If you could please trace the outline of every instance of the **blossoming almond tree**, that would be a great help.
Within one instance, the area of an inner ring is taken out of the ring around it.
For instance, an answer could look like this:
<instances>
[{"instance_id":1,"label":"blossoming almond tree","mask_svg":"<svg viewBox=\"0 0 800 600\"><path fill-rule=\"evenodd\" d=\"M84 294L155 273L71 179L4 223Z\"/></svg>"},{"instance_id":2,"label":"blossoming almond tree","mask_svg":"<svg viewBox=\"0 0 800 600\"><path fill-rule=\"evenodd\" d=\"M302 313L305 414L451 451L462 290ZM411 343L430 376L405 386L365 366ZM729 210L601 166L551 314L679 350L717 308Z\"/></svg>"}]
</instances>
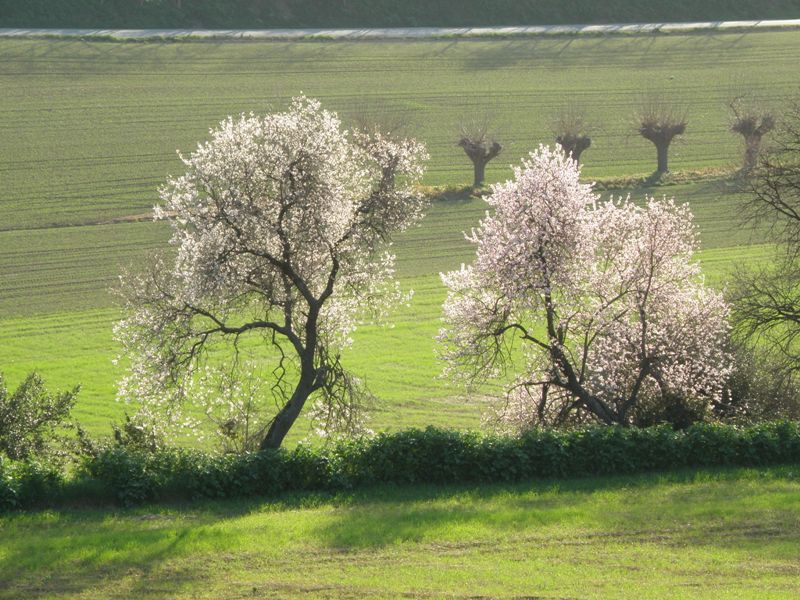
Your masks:
<instances>
[{"instance_id":1,"label":"blossoming almond tree","mask_svg":"<svg viewBox=\"0 0 800 600\"><path fill-rule=\"evenodd\" d=\"M261 448L279 447L312 393L330 406L341 405L349 420L358 389L357 381L340 365L340 350L348 344L358 316L368 310L381 317L390 305L404 297L393 279L393 257L387 250L390 237L422 217L426 200L411 187L420 179L426 152L421 143L384 136L375 130L346 132L336 114L322 109L318 101L299 97L282 113L226 119L184 162L188 172L170 180L161 191L162 205L156 208L156 216L170 221L175 258L156 258L147 273L122 277L129 315L115 329L131 361L130 372L120 385L120 395L143 402L145 412L162 403L169 409L213 348L225 347L235 366L240 339L255 337L274 350L277 363L272 386L278 408L265 433Z\"/></svg>"},{"instance_id":2,"label":"blossoming almond tree","mask_svg":"<svg viewBox=\"0 0 800 600\"><path fill-rule=\"evenodd\" d=\"M641 208L627 200L601 202L590 186L579 182L579 165L561 152L541 147L515 170L515 180L493 186L488 202L494 209L467 238L477 246L475 264L441 276L449 291L444 307L446 325L439 334L449 372L473 383L493 378L509 381L508 372L516 376L506 389L505 400L497 415L513 428L586 422L629 425L661 420L676 401L699 417L720 395L732 362L725 349L728 309L720 293L704 286L698 263L691 261L696 242L689 207L651 199Z\"/></svg>"}]
</instances>

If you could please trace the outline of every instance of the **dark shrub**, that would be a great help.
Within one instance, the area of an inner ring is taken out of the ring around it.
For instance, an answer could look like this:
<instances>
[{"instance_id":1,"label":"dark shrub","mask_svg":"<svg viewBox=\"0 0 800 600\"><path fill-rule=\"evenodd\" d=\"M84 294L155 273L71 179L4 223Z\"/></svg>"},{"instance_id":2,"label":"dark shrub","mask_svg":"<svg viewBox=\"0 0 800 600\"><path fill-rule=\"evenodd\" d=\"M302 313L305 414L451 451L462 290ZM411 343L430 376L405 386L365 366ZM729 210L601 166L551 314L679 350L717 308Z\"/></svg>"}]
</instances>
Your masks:
<instances>
[{"instance_id":1,"label":"dark shrub","mask_svg":"<svg viewBox=\"0 0 800 600\"><path fill-rule=\"evenodd\" d=\"M650 428L595 427L571 431L535 430L519 437L486 435L433 428L415 429L340 442L328 448L313 448L301 445L290 451L280 449L240 455L173 449L148 452L121 447L108 447L85 459L82 477L66 482L57 469L43 462L0 460L0 510L80 501L80 493L93 495L84 501L107 502L109 498L125 506L155 501L235 498L253 496L274 497L287 492L335 491L379 484L446 484L514 482L545 478L626 474L688 467L727 466L758 466L800 462L800 423L779 421L746 428L715 424L697 424L679 432L668 425Z\"/></svg>"}]
</instances>

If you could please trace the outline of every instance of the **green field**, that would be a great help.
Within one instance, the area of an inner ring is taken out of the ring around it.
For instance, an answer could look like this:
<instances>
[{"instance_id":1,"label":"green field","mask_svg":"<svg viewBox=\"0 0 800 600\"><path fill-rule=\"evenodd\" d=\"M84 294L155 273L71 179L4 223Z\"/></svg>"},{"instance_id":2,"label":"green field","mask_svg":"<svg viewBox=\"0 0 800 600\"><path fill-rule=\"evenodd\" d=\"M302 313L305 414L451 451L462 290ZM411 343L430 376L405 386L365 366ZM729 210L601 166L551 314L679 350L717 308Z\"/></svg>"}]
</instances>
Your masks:
<instances>
[{"instance_id":1,"label":"green field","mask_svg":"<svg viewBox=\"0 0 800 600\"><path fill-rule=\"evenodd\" d=\"M461 234L477 223L487 208L479 198L465 201L439 201L433 204L421 226L403 234L397 243L398 273L404 286L416 291L411 306L398 308L391 328L365 325L356 332L354 346L345 356L348 365L363 377L381 401L369 424L373 428L398 428L431 424L459 427L477 427L484 407L483 400L463 398L461 392L439 377L442 368L435 358L435 340L445 293L437 274L469 260L473 250ZM85 250L61 247L49 253L56 265L41 267L60 278L61 302L75 308L71 312L20 316L0 320L0 361L11 383L21 380L30 369L39 369L53 386L68 387L79 381L84 386L74 414L94 433L108 433L110 422L119 416L124 407L112 400L121 369L111 364L116 352L111 336L111 327L119 313L112 308L84 310L87 302L106 303L106 288L98 287L95 272L109 273L105 285L111 285L118 256L101 252L92 259L82 260ZM741 200L740 196L712 193L702 194L703 185L695 185L661 188L680 199L691 199L707 247L700 254L710 282L722 284L732 264L769 257L770 245L756 244L751 231L738 227L738 217L734 208ZM17 286L9 286L27 303L26 310L45 312L49 298L30 292L42 283L36 265L29 272L21 273ZM78 227L43 230L54 233L93 228ZM147 226L140 223L115 227L136 230ZM294 432L294 440L307 435L305 426ZM127 245L132 241L121 234L118 243ZM54 236L59 243L66 243L63 234ZM707 184L710 191L717 190L719 184Z\"/></svg>"},{"instance_id":2,"label":"green field","mask_svg":"<svg viewBox=\"0 0 800 600\"><path fill-rule=\"evenodd\" d=\"M147 598L469 598L790 598L800 596L800 480L797 468L679 472L657 476L616 477L475 488L380 488L342 496L150 508L123 511L71 510L6 516L0 520L0 597Z\"/></svg>"},{"instance_id":3,"label":"green field","mask_svg":"<svg viewBox=\"0 0 800 600\"><path fill-rule=\"evenodd\" d=\"M165 245L167 226L142 219L157 200L157 186L182 169L174 149L188 152L225 115L282 106L288 97L301 92L317 97L348 119L364 113L374 119L403 117L410 133L425 141L432 156L424 184L462 186L471 179L469 164L455 143L459 120L488 113L506 150L487 172L493 182L511 176L509 165L538 144L552 140L548 122L563 105L580 106L595 125L592 147L584 154L586 179L646 175L654 168L654 148L632 133L632 114L643 95L657 93L685 107L690 121L686 136L672 147L671 164L675 171L731 172L740 162L740 141L727 130L726 102L743 87L766 91L768 102L777 107L797 91L796 75L800 52L800 32L779 32L642 36L393 42L134 43L76 40L0 40L0 301L0 367L13 385L35 367L53 387L84 386L75 414L94 433L103 434L124 409L112 400L119 369L111 364L116 352L109 327L118 316L110 291L122 265L138 262L148 250ZM361 327L346 360L383 400L370 423L377 429L429 424L472 427L479 425L482 400L466 399L440 379L434 341L444 292L437 273L469 261L472 251L461 233L477 224L486 207L480 199L436 201L420 227L403 234L396 246L402 283L416 292L412 307L398 310L395 328ZM723 286L732 263L769 258L771 247L740 223L742 196L724 178L702 177L694 182L651 190L691 202L700 230L703 263L710 282Z\"/></svg>"},{"instance_id":4,"label":"green field","mask_svg":"<svg viewBox=\"0 0 800 600\"><path fill-rule=\"evenodd\" d=\"M644 94L657 94L686 108L689 122L686 136L672 149L672 169L723 167L738 163L740 140L727 131L726 103L743 87L759 90L776 106L797 91L796 68L800 55L800 32L679 35L394 42L176 43L120 43L78 40L0 40L0 152L3 184L0 223L2 230L89 223L147 211L155 200L154 191L167 175L182 169L174 150L190 151L226 115L282 105L288 97L303 92L348 116L359 113L401 115L409 122L409 131L425 141L432 155L425 182L430 185L468 183L468 162L456 144L459 121L488 113L507 149L487 173L493 180L507 177L509 165L541 142L551 143L550 120L565 104L583 108L596 130L592 147L584 156L587 177L648 174L656 167L653 147L633 133L632 115Z\"/></svg>"},{"instance_id":5,"label":"green field","mask_svg":"<svg viewBox=\"0 0 800 600\"><path fill-rule=\"evenodd\" d=\"M403 116L432 153L425 185L461 187L471 180L469 165L454 143L459 119L489 113L507 152L488 170L491 181L506 179L522 154L552 137L547 123L561 106L581 106L595 125L592 147L584 154L586 178L640 177L653 170L656 152L632 133L631 114L643 94L660 93L685 107L690 121L686 137L672 148L672 170L701 172L683 184L612 192L642 198L647 191L691 202L701 240L700 258L709 283L723 287L733 266L770 259L773 250L763 233L741 225L744 195L728 178L741 159L739 140L727 131L726 102L744 86L763 91L775 108L797 91L800 32L393 42L209 43L120 43L78 40L0 40L0 354L0 368L13 386L35 367L53 388L84 386L74 413L92 434L105 435L124 408L113 400L118 376L111 325L120 316L110 292L122 265L140 262L148 251L166 244L167 226L147 220L161 182L182 169L174 150L188 151L225 115L280 106L302 90L349 118L364 113L374 118ZM796 466L773 469L704 471L474 488L380 488L347 494L121 510L69 509L0 517L0 597L153 598L286 597L542 597L787 598L800 596L800 479ZM395 246L401 283L416 292L412 305L398 310L393 328L361 326L344 360L382 399L369 424L375 430L425 425L478 428L487 398L467 398L440 378L434 343L444 292L437 273L470 261L473 250L462 237L487 210L482 200L452 193L434 202L421 225L401 235ZM299 423L290 441L307 436L307 424Z\"/></svg>"}]
</instances>

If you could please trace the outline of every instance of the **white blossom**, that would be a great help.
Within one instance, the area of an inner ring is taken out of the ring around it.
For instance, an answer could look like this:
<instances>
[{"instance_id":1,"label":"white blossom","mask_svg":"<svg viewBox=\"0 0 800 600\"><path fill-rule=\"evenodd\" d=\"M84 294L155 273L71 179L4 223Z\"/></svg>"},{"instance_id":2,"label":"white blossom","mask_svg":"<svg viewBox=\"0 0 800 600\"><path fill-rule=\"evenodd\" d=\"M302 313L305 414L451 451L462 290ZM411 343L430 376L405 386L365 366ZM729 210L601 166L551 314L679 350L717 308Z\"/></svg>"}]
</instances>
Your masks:
<instances>
[{"instance_id":1,"label":"white blossom","mask_svg":"<svg viewBox=\"0 0 800 600\"><path fill-rule=\"evenodd\" d=\"M627 199L602 201L589 185L579 183L579 165L560 152L541 147L515 170L515 180L493 186L488 202L495 208L467 238L477 246L475 264L441 276L449 292L444 305L445 325L439 336L448 373L471 382L513 376L497 414L500 421L520 430L538 424L563 424L596 420L605 423L640 424L659 419L664 405L676 400L699 417L704 415L711 403L718 400L731 369L731 358L724 349L728 334L728 308L720 293L705 286L698 263L691 259L697 241L688 206L651 198L641 207Z\"/></svg>"},{"instance_id":2,"label":"white blossom","mask_svg":"<svg viewBox=\"0 0 800 600\"><path fill-rule=\"evenodd\" d=\"M178 405L195 370L211 347L222 344L235 354L240 336L260 336L278 355L277 388L284 399L265 437L265 446L278 446L311 393L329 401L354 391L339 361L340 351L349 344L358 318L383 317L394 303L407 299L394 280L394 257L388 245L392 235L421 219L427 200L414 188L428 154L419 142L368 132L347 132L335 114L322 109L318 100L295 98L287 111L264 116L244 115L221 122L184 162L187 173L171 179L160 191L162 204L155 208L156 217L171 222L174 257L155 259L147 273L124 277L129 315L115 328L131 361L130 374L121 382L119 396L164 408ZM297 381L289 385L286 379L296 373Z\"/></svg>"}]
</instances>

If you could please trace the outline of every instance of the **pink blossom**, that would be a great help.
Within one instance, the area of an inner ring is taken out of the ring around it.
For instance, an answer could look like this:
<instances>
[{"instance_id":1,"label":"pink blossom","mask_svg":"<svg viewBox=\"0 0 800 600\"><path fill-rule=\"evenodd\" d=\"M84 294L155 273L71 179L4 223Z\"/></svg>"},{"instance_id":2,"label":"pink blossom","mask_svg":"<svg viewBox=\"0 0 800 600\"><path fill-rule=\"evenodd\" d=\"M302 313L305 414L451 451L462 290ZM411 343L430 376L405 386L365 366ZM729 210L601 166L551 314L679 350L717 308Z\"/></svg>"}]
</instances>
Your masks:
<instances>
[{"instance_id":1,"label":"pink blossom","mask_svg":"<svg viewBox=\"0 0 800 600\"><path fill-rule=\"evenodd\" d=\"M494 209L467 238L477 246L475 264L441 276L449 292L444 305L445 325L439 335L448 373L471 384L496 379L507 382L504 402L496 411L500 420L513 428L592 421L627 425L648 422L667 403L677 400L701 416L719 396L731 368L731 358L724 349L728 334L728 308L721 294L705 285L698 263L691 258L698 242L688 206L647 198L643 207L622 199L601 202L590 186L579 182L579 165L560 152L541 147L515 169L515 180L493 186L488 202Z\"/></svg>"}]
</instances>

